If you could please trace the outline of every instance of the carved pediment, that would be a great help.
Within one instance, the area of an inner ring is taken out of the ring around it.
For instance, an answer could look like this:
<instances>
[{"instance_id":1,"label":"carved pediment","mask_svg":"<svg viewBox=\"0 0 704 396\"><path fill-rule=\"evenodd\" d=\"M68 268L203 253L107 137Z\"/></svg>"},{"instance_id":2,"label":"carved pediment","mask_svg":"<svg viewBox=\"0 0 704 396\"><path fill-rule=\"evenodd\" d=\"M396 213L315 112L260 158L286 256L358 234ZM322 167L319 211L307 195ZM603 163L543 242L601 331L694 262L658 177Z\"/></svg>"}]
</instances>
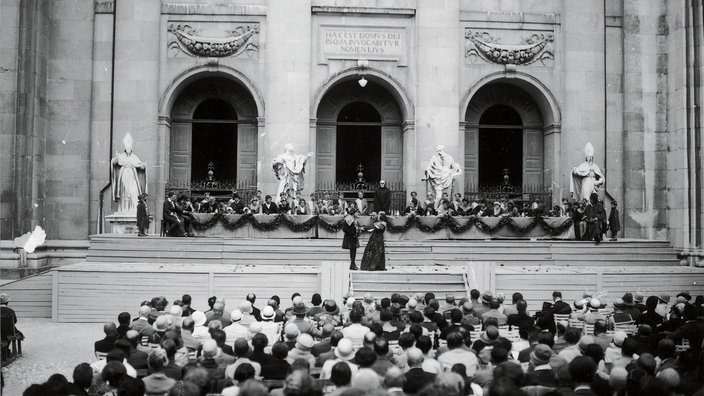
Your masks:
<instances>
[{"instance_id":1,"label":"carved pediment","mask_svg":"<svg viewBox=\"0 0 704 396\"><path fill-rule=\"evenodd\" d=\"M465 34L466 41L465 48L465 57L469 58L473 61L481 59L487 62L500 64L527 65L538 61L547 66L551 66L554 59L553 49L551 44L554 40L553 33L532 33L529 37L518 44L504 44L500 43L500 39L486 31L466 29Z\"/></svg>"},{"instance_id":2,"label":"carved pediment","mask_svg":"<svg viewBox=\"0 0 704 396\"><path fill-rule=\"evenodd\" d=\"M240 25L227 32L228 36L218 37L200 36L198 30L187 24L170 24L168 29L173 35L168 45L170 50L179 50L193 57L214 57L218 58L227 57L234 57L246 52L249 57L253 57L259 50L257 37L259 30L259 24L254 24Z\"/></svg>"}]
</instances>

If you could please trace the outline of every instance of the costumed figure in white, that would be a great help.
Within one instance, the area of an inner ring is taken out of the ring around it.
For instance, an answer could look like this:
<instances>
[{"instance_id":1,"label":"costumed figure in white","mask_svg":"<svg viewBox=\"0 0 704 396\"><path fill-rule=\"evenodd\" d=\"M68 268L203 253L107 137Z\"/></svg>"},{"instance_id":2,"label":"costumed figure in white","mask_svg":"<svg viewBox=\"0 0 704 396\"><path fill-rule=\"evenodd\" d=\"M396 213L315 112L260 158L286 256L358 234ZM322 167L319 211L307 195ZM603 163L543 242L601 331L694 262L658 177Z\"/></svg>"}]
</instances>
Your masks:
<instances>
[{"instance_id":1,"label":"costumed figure in white","mask_svg":"<svg viewBox=\"0 0 704 396\"><path fill-rule=\"evenodd\" d=\"M435 208L438 208L442 195L443 190L452 188L454 180L457 176L461 175L462 171L459 164L455 162L453 157L445 151L445 148L442 144L437 147L437 154L432 157L425 171L425 176L422 180L430 183L435 193Z\"/></svg>"},{"instance_id":2,"label":"costumed figure in white","mask_svg":"<svg viewBox=\"0 0 704 396\"><path fill-rule=\"evenodd\" d=\"M604 175L598 166L593 163L594 148L591 143L587 143L585 149L585 161L572 169L572 176L570 186L570 191L578 202L583 199L589 200L592 193L598 193L599 186L603 185L605 181Z\"/></svg>"},{"instance_id":3,"label":"costumed figure in white","mask_svg":"<svg viewBox=\"0 0 704 396\"><path fill-rule=\"evenodd\" d=\"M118 212L123 213L131 213L136 215L138 199L139 195L147 193L147 170L146 163L141 161L138 156L132 153L133 139L129 131L123 139L124 147L124 151L120 153L116 153L115 157L111 159L112 171L111 179L112 195L113 201L118 202Z\"/></svg>"},{"instance_id":4,"label":"costumed figure in white","mask_svg":"<svg viewBox=\"0 0 704 396\"><path fill-rule=\"evenodd\" d=\"M281 203L281 192L289 194L288 200L294 199L297 193L301 192L303 189L305 166L308 160L314 155L311 151L307 156L293 154L293 145L289 143L284 146L285 152L274 158L272 164L275 175L280 182L279 184L276 203L277 205Z\"/></svg>"}]
</instances>

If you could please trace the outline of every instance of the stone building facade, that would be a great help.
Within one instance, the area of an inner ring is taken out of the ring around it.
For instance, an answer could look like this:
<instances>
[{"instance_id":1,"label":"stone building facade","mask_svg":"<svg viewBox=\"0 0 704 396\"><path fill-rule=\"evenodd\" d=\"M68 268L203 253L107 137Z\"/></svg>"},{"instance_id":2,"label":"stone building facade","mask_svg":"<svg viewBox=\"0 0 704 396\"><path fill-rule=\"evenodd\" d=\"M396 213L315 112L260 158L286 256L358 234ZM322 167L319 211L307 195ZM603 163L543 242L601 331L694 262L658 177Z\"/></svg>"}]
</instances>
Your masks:
<instances>
[{"instance_id":1,"label":"stone building facade","mask_svg":"<svg viewBox=\"0 0 704 396\"><path fill-rule=\"evenodd\" d=\"M569 194L571 168L583 161L587 141L595 147L595 161L606 173L605 197L620 202L624 237L671 240L679 249L702 246L702 196L701 92L702 1L630 0L294 0L0 0L0 210L1 239L9 239L41 224L51 239L83 239L99 230L102 216L112 212L109 190L110 158L120 149L126 131L135 138L135 152L148 164L150 205L157 215L169 182L189 182L204 171L210 155L233 159L229 163L215 171L250 183L266 193L276 191L277 183L270 162L290 142L298 153L315 153L307 171L304 194L353 174L354 149L364 148L371 180L381 178L402 184L407 191L424 191L423 170L440 143L465 168L455 188L468 192L484 181L488 167L504 167L503 158L521 158L511 177L521 183L550 191L554 202ZM501 139L484 142L494 129L506 134L513 151L500 151ZM208 129L230 131L229 137L209 141ZM208 151L226 146L225 154Z\"/></svg>"}]
</instances>

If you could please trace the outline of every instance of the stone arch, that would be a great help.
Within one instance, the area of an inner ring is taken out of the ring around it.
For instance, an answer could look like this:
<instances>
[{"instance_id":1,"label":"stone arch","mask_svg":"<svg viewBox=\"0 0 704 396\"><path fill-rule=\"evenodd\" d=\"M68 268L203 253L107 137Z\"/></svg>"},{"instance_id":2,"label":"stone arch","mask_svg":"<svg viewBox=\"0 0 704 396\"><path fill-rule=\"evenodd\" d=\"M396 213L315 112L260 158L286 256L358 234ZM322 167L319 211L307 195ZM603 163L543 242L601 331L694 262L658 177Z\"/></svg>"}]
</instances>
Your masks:
<instances>
[{"instance_id":1,"label":"stone arch","mask_svg":"<svg viewBox=\"0 0 704 396\"><path fill-rule=\"evenodd\" d=\"M395 100L401 113L402 120L407 123L412 123L415 118L415 111L413 102L408 94L401 84L392 76L384 71L372 68L368 68L350 67L339 71L329 77L318 89L315 94L311 103L311 109L310 114L318 114L318 110L325 95L335 86L343 81L352 80L357 80L363 75L369 82L373 82L384 88Z\"/></svg>"},{"instance_id":2,"label":"stone arch","mask_svg":"<svg viewBox=\"0 0 704 396\"><path fill-rule=\"evenodd\" d=\"M218 65L207 65L189 69L173 80L162 96L159 107L161 123L165 131L168 146L164 147L164 158L166 159L168 172L166 179L170 186L191 186L191 170L192 144L194 124L193 113L200 104L211 99L220 99L231 105L236 114L236 120L232 120L236 135L235 139L236 145L235 157L230 165L236 170L236 182L256 183L258 131L264 106L259 92L253 86L250 80L234 69Z\"/></svg>"},{"instance_id":3,"label":"stone arch","mask_svg":"<svg viewBox=\"0 0 704 396\"><path fill-rule=\"evenodd\" d=\"M547 87L538 79L526 73L515 71L502 71L490 74L477 81L468 91L464 96L460 108L460 119L466 119L466 113L470 103L481 88L489 84L497 82L503 82L515 86L519 88L529 95L539 109L543 120L543 128L559 127L561 123L561 112L557 101Z\"/></svg>"},{"instance_id":4,"label":"stone arch","mask_svg":"<svg viewBox=\"0 0 704 396\"><path fill-rule=\"evenodd\" d=\"M207 77L221 77L232 81L244 87L252 96L256 109L256 117L262 120L265 116L265 107L264 100L262 95L251 80L241 72L229 66L217 64L208 64L195 66L184 71L172 80L161 96L159 104L159 116L169 118L175 103L182 91L194 82Z\"/></svg>"},{"instance_id":5,"label":"stone arch","mask_svg":"<svg viewBox=\"0 0 704 396\"><path fill-rule=\"evenodd\" d=\"M523 125L523 185L532 188L537 187L546 191L550 189L555 176L559 174L560 121L561 117L559 108L553 96L542 83L533 77L520 72L500 72L483 77L464 96L461 117L464 121L464 159L466 175L465 182L469 188L478 183L478 165L480 160L478 156L479 120L486 110L495 105L506 105L513 109L520 115Z\"/></svg>"},{"instance_id":6,"label":"stone arch","mask_svg":"<svg viewBox=\"0 0 704 396\"><path fill-rule=\"evenodd\" d=\"M364 70L364 75L368 82L364 88L357 83L361 76L358 69L349 69L332 77L323 85L314 98L312 114L316 115L315 123L316 159L316 185L320 188L336 185L341 180L336 180L338 115L345 106L355 102L364 102L374 107L381 117L379 125L381 137L380 157L380 177L394 186L401 185L404 179L404 156L403 149L404 132L413 124L405 121L413 111L413 107L405 94L393 79L379 71Z\"/></svg>"}]
</instances>

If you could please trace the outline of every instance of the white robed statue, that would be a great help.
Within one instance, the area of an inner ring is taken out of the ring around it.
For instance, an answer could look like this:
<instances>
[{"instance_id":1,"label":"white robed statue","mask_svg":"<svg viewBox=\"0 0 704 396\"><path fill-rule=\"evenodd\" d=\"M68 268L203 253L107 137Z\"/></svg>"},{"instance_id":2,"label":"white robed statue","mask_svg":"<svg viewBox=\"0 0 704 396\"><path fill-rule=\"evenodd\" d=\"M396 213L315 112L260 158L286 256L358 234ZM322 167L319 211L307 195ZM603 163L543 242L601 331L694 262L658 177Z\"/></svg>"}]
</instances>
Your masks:
<instances>
[{"instance_id":1,"label":"white robed statue","mask_svg":"<svg viewBox=\"0 0 704 396\"><path fill-rule=\"evenodd\" d=\"M437 154L432 157L425 171L425 177L422 181L428 181L435 192L435 206L437 209L441 199L443 190L451 188L454 180L457 176L461 175L462 171L459 164L455 162L453 157L445 151L445 148L442 144L437 147Z\"/></svg>"},{"instance_id":2,"label":"white robed statue","mask_svg":"<svg viewBox=\"0 0 704 396\"><path fill-rule=\"evenodd\" d=\"M147 192L147 186L146 163L141 161L137 155L132 152L133 139L129 131L123 139L124 151L120 153L116 153L115 157L111 159L112 171L112 195L113 201L118 202L118 212L136 214L138 200L138 196Z\"/></svg>"},{"instance_id":3,"label":"white robed statue","mask_svg":"<svg viewBox=\"0 0 704 396\"><path fill-rule=\"evenodd\" d=\"M276 205L281 204L281 193L286 191L287 199L294 199L297 192L301 192L303 189L305 166L308 160L313 157L313 153L309 151L308 155L297 155L293 153L293 145L289 143L284 146L285 152L274 158L272 164L274 172L278 180L280 181L276 198Z\"/></svg>"},{"instance_id":4,"label":"white robed statue","mask_svg":"<svg viewBox=\"0 0 704 396\"><path fill-rule=\"evenodd\" d=\"M574 195L576 200L589 199L592 193L598 193L599 186L603 185L605 181L604 175L598 166L593 163L594 147L588 142L585 147L585 161L572 169L572 175L570 187L570 192Z\"/></svg>"}]
</instances>

